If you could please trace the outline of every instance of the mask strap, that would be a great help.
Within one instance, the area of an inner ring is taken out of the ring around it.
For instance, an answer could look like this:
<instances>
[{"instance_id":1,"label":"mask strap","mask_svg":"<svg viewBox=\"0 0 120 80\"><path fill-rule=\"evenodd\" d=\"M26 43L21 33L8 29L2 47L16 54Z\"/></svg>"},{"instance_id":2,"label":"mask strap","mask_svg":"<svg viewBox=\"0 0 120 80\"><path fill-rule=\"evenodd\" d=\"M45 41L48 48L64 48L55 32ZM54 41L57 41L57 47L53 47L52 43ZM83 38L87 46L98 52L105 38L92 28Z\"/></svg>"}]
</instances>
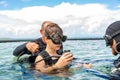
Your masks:
<instances>
[{"instance_id":1,"label":"mask strap","mask_svg":"<svg viewBox=\"0 0 120 80\"><path fill-rule=\"evenodd\" d=\"M115 32L111 35L111 39L112 38L118 35L119 33L120 35L120 30L119 30Z\"/></svg>"}]
</instances>

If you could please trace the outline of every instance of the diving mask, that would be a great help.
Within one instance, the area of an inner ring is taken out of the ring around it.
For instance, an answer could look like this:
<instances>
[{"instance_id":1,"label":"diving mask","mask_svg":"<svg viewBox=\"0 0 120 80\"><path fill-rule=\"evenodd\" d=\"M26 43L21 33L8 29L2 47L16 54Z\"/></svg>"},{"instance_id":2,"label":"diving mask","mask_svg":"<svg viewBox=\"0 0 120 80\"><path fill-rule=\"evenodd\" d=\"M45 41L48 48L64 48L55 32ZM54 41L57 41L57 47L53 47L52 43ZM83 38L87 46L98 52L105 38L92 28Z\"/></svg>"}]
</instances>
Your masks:
<instances>
[{"instance_id":1,"label":"diving mask","mask_svg":"<svg viewBox=\"0 0 120 80\"><path fill-rule=\"evenodd\" d=\"M106 44L106 46L111 46L113 44L112 37L109 35L105 35L104 37Z\"/></svg>"},{"instance_id":2,"label":"diving mask","mask_svg":"<svg viewBox=\"0 0 120 80\"><path fill-rule=\"evenodd\" d=\"M59 33L53 34L52 36L48 35L45 31L45 36L49 39L51 39L54 44L61 44L61 43L66 41L67 37L68 36L63 35L62 37Z\"/></svg>"}]
</instances>

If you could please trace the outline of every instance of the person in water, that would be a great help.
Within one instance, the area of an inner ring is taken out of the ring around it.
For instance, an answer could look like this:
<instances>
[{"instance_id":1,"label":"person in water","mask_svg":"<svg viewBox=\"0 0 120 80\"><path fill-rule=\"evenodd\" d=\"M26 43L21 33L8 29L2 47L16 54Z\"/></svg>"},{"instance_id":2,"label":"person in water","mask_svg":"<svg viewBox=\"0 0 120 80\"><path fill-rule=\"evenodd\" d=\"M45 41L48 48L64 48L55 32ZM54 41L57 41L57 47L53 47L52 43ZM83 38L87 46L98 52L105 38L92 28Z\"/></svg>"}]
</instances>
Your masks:
<instances>
[{"instance_id":1,"label":"person in water","mask_svg":"<svg viewBox=\"0 0 120 80\"><path fill-rule=\"evenodd\" d=\"M65 70L67 70L69 66L70 62L71 63L73 59L73 54L70 52L65 52L61 54L57 54L57 50L59 50L62 45L63 42L66 41L66 38L64 38L65 36L64 37L62 29L57 25L57 24L53 23L52 23L48 25L47 26L45 29L45 33L44 31L45 38L46 46L45 50L44 50L38 54L37 58L36 56L35 65L35 69L43 73L50 73L56 71L54 72L58 72L61 71L62 68L62 71ZM88 68L89 66L89 68L92 67L88 64L83 64L83 66Z\"/></svg>"},{"instance_id":2,"label":"person in water","mask_svg":"<svg viewBox=\"0 0 120 80\"><path fill-rule=\"evenodd\" d=\"M27 61L27 63L28 61L31 65L31 63L34 64L36 57L38 54L39 53L44 50L45 50L45 49L47 45L45 40L45 36L46 37L44 33L46 28L49 24L56 24L50 21L44 21L40 30L40 35L41 33L42 37L36 40L29 42L23 44L17 47L16 48L13 52L13 55L17 57L18 57L17 61L22 62L23 62L23 63ZM57 50L57 54L60 55L64 52L63 49L63 45L61 42L61 46L59 50ZM83 62L82 66L86 68L91 68L92 66L92 64L84 64ZM25 60L26 58L24 59L20 59L19 61L19 58L25 55L26 55L26 54L31 56L27 57L27 58L27 60ZM65 36L62 38L66 40L68 38Z\"/></svg>"},{"instance_id":3,"label":"person in water","mask_svg":"<svg viewBox=\"0 0 120 80\"><path fill-rule=\"evenodd\" d=\"M62 42L66 41L64 39L64 37L62 29L56 24L52 23L50 24L46 27L44 34L45 36L46 47L45 50L44 50L40 53L39 54L36 59L35 62L35 66L36 70L37 70L43 73L49 73L57 69L63 68L67 66L69 64L70 64L73 59L73 55L69 52L67 52L63 54L59 55L55 52L58 52L56 51L60 49Z\"/></svg>"},{"instance_id":4,"label":"person in water","mask_svg":"<svg viewBox=\"0 0 120 80\"><path fill-rule=\"evenodd\" d=\"M27 60L31 62L29 63L34 63L35 59L37 55L37 53L39 53L45 49L46 48L46 44L45 40L44 31L47 25L51 24L49 23L54 23L50 21L44 21L41 27L40 32L40 33L42 37L30 42L25 43L20 45L21 46L16 47L14 51L13 50L13 55L19 58L20 57L26 55L26 54L30 56L29 57L28 59L30 60ZM59 50L57 52L58 54L62 54L63 52L63 47L61 43L61 46ZM18 60L19 62L19 59ZM23 60L22 61L23 63Z\"/></svg>"},{"instance_id":5,"label":"person in water","mask_svg":"<svg viewBox=\"0 0 120 80\"><path fill-rule=\"evenodd\" d=\"M115 55L115 56L120 54L120 21L115 21L117 22L114 22L108 26L108 29L107 27L106 32L104 37L106 44L106 46L110 46L110 47L112 50L112 54ZM115 62L114 60L115 69L113 70L111 75L110 76L111 80L120 80L120 55L117 60L116 58Z\"/></svg>"}]
</instances>

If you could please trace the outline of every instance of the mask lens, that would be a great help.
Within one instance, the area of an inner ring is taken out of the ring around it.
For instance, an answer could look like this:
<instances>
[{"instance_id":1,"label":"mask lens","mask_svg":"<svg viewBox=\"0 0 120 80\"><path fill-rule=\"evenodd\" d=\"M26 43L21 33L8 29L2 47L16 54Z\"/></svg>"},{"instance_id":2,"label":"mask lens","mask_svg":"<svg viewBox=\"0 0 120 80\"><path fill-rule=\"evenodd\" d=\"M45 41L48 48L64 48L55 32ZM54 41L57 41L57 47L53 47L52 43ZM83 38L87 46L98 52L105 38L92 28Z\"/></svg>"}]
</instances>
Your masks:
<instances>
[{"instance_id":1,"label":"mask lens","mask_svg":"<svg viewBox=\"0 0 120 80\"><path fill-rule=\"evenodd\" d=\"M53 34L50 38L54 44L61 44L61 43L66 41L67 37L68 36L62 36L62 37L58 34Z\"/></svg>"},{"instance_id":2,"label":"mask lens","mask_svg":"<svg viewBox=\"0 0 120 80\"><path fill-rule=\"evenodd\" d=\"M51 39L54 44L61 44L62 42L61 37L57 34L55 34L51 36Z\"/></svg>"},{"instance_id":3,"label":"mask lens","mask_svg":"<svg viewBox=\"0 0 120 80\"><path fill-rule=\"evenodd\" d=\"M67 36L64 35L62 38L62 40L64 43L67 39Z\"/></svg>"}]
</instances>

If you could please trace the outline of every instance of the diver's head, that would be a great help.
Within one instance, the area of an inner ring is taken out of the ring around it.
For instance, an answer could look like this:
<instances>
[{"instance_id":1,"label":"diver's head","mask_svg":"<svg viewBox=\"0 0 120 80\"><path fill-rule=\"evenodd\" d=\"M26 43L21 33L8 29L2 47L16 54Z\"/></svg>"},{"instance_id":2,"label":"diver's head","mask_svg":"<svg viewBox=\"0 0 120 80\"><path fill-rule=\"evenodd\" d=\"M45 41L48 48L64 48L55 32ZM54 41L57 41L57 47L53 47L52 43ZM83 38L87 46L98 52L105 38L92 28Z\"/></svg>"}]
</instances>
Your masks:
<instances>
[{"instance_id":1,"label":"diver's head","mask_svg":"<svg viewBox=\"0 0 120 80\"><path fill-rule=\"evenodd\" d=\"M65 41L66 41L67 37L68 36L63 35L63 30L55 23L51 23L48 25L47 26L45 29L44 34L47 38L48 39L53 40L51 41L55 44L60 44Z\"/></svg>"},{"instance_id":2,"label":"diver's head","mask_svg":"<svg viewBox=\"0 0 120 80\"><path fill-rule=\"evenodd\" d=\"M62 42L66 41L67 37L63 35L63 31L62 30L58 25L54 23L50 23L45 29L44 34L46 38L46 43L53 47L57 47L56 46L60 48L62 43Z\"/></svg>"},{"instance_id":3,"label":"diver's head","mask_svg":"<svg viewBox=\"0 0 120 80\"><path fill-rule=\"evenodd\" d=\"M110 24L106 30L106 32L104 38L106 42L106 46L110 46L112 48L112 52L114 55L118 55L116 54L120 53L120 21L118 21L114 22L115 23Z\"/></svg>"}]
</instances>

